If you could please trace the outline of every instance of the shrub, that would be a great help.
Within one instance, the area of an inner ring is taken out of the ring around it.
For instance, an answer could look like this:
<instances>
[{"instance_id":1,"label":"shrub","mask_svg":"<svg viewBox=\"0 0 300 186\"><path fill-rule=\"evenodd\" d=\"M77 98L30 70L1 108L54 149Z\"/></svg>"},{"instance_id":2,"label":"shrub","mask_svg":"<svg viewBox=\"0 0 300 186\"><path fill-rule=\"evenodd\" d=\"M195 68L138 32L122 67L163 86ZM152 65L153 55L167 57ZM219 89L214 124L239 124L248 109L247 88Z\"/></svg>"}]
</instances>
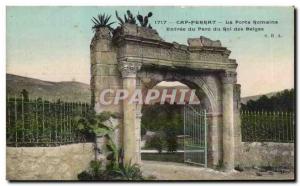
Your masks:
<instances>
[{"instance_id":1,"label":"shrub","mask_svg":"<svg viewBox=\"0 0 300 186\"><path fill-rule=\"evenodd\" d=\"M89 172L85 171L84 171L80 173L79 173L77 177L78 177L78 179L83 181L86 180L92 180L93 177L92 176Z\"/></svg>"},{"instance_id":2,"label":"shrub","mask_svg":"<svg viewBox=\"0 0 300 186\"><path fill-rule=\"evenodd\" d=\"M147 130L144 125L141 125L141 137L145 135L146 134Z\"/></svg>"},{"instance_id":3,"label":"shrub","mask_svg":"<svg viewBox=\"0 0 300 186\"><path fill-rule=\"evenodd\" d=\"M172 128L168 128L165 130L165 134L166 144L168 152L175 152L177 150L178 146L177 139L176 130Z\"/></svg>"},{"instance_id":4,"label":"shrub","mask_svg":"<svg viewBox=\"0 0 300 186\"><path fill-rule=\"evenodd\" d=\"M135 164L131 165L132 164L126 164L120 163L119 166L107 166L105 170L102 166L102 163L99 161L92 161L91 160L89 169L78 174L78 179L83 181L92 180L142 180L144 179L142 175L142 173L139 166Z\"/></svg>"},{"instance_id":5,"label":"shrub","mask_svg":"<svg viewBox=\"0 0 300 186\"><path fill-rule=\"evenodd\" d=\"M77 130L87 138L91 138L95 139L95 136L105 136L110 139L113 137L111 137L114 131L117 126L115 127L108 126L103 123L108 120L109 120L110 117L114 118L116 117L114 113L108 112L102 112L99 114L97 114L93 111L91 111L86 114L88 115L84 117L80 116L76 116L75 119L75 121L77 125Z\"/></svg>"},{"instance_id":6,"label":"shrub","mask_svg":"<svg viewBox=\"0 0 300 186\"><path fill-rule=\"evenodd\" d=\"M113 174L114 172L115 174L113 179L120 180L142 180L144 179L142 175L142 173L139 166L136 164L130 165L132 164L121 164L118 170L112 170Z\"/></svg>"},{"instance_id":7,"label":"shrub","mask_svg":"<svg viewBox=\"0 0 300 186\"><path fill-rule=\"evenodd\" d=\"M78 176L77 176L79 180L105 180L107 177L104 169L102 169L102 163L99 161L92 161L91 160L89 169L78 174Z\"/></svg>"},{"instance_id":8,"label":"shrub","mask_svg":"<svg viewBox=\"0 0 300 186\"><path fill-rule=\"evenodd\" d=\"M79 122L82 126L83 130L89 124L88 129L96 135L102 134L100 135L106 136L107 142L106 147L110 151L106 158L110 162L104 169L102 166L102 162L98 161L91 161L89 169L78 174L78 179L81 180L143 180L142 174L138 165L129 163L130 164L124 164L123 159L123 151L117 148L117 146L113 140L112 141L112 136L114 132L114 128L110 127L104 125L103 122L107 120L111 117L111 113L104 112L99 115L88 118L82 118L81 122Z\"/></svg>"},{"instance_id":9,"label":"shrub","mask_svg":"<svg viewBox=\"0 0 300 186\"><path fill-rule=\"evenodd\" d=\"M147 145L149 148L153 148L157 150L160 154L161 153L164 145L164 141L162 136L161 134L157 134L155 135L147 141Z\"/></svg>"}]
</instances>

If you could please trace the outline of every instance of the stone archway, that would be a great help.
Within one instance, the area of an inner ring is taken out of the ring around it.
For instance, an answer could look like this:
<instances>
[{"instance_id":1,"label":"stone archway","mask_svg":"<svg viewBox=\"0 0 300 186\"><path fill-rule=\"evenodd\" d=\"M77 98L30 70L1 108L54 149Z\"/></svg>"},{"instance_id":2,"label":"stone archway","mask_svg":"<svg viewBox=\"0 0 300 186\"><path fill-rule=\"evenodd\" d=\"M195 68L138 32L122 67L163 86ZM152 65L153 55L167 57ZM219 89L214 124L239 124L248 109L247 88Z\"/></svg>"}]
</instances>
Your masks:
<instances>
[{"instance_id":1,"label":"stone archway","mask_svg":"<svg viewBox=\"0 0 300 186\"><path fill-rule=\"evenodd\" d=\"M208 161L210 167L215 167L222 161L226 170L233 170L234 166L235 155L238 151L240 142L239 107L239 87L236 83L236 70L237 64L234 60L229 58L230 51L221 45L220 41L213 41L204 37L188 39L188 46L175 43L170 43L163 40L154 29L146 28L131 24L125 24L116 29L112 36L108 28L102 28L97 31L91 43L91 78L92 100L96 112L111 111L119 113L119 120L117 120L121 127L117 133L119 145L123 147L125 162L138 163L140 159L138 143L140 139L139 127L140 123L140 108L136 105L130 104L125 100L122 104L116 105L104 105L99 102L99 95L102 90L107 89L127 89L129 93L134 91L139 87L146 86L150 87L164 80L180 81L189 86L197 89L197 96L203 99L204 106L209 112L209 138ZM114 99L113 94L109 99Z\"/></svg>"},{"instance_id":2,"label":"stone archway","mask_svg":"<svg viewBox=\"0 0 300 186\"><path fill-rule=\"evenodd\" d=\"M192 73L187 74L180 71L163 71L152 69L141 69L137 74L137 88L144 89L144 88L149 89L153 88L156 85L163 81L176 81L181 83L187 86L191 89L196 89L196 95L201 102L201 107L207 111L208 121L208 158L208 167L215 167L219 163L221 156L222 149L218 141L221 135L220 126L218 121L220 121L220 106L215 95L221 94L219 89L211 90L213 83L217 87L220 83L217 78L216 80L211 82L211 87L207 84L208 82L204 79L210 76L213 77L213 74L209 73L194 74ZM140 134L141 117L142 115L141 111L143 105L138 105L136 108L137 117L136 120L136 135ZM140 148L136 148L137 152L136 156L139 162L141 159L141 155ZM137 147L140 147L140 140L141 139L137 138Z\"/></svg>"}]
</instances>

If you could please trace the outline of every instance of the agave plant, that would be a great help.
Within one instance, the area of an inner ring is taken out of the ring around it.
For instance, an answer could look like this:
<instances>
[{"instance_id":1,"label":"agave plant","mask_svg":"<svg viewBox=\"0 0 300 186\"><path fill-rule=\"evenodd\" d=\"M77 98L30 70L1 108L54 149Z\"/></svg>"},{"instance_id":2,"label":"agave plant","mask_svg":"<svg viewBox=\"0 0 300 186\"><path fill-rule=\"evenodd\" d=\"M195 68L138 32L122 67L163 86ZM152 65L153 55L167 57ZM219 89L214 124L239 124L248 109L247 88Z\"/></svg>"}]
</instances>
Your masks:
<instances>
[{"instance_id":1,"label":"agave plant","mask_svg":"<svg viewBox=\"0 0 300 186\"><path fill-rule=\"evenodd\" d=\"M98 14L98 16L97 17L93 17L91 20L94 24L95 25L91 28L95 31L100 28L102 27L106 27L110 29L111 30L113 30L111 26L111 25L116 22L109 22L109 21L111 17L112 16L109 16L105 14Z\"/></svg>"},{"instance_id":2,"label":"agave plant","mask_svg":"<svg viewBox=\"0 0 300 186\"><path fill-rule=\"evenodd\" d=\"M133 164L130 163L126 164L121 164L119 168L116 170L112 170L112 172L116 173L116 178L122 180L142 180L144 179L142 175L142 173L139 166L137 164Z\"/></svg>"}]
</instances>

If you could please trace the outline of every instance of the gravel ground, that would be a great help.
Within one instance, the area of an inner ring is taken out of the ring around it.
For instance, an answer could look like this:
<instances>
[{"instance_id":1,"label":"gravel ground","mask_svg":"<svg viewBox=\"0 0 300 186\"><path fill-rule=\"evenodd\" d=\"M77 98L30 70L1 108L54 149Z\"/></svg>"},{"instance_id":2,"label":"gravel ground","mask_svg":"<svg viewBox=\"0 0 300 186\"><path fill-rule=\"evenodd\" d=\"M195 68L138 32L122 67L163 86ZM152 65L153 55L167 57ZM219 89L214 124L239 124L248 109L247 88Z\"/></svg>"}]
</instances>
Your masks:
<instances>
[{"instance_id":1,"label":"gravel ground","mask_svg":"<svg viewBox=\"0 0 300 186\"><path fill-rule=\"evenodd\" d=\"M259 172L253 169L247 170L241 172L235 171L228 173L223 172L207 168L197 167L193 166L189 166L181 163L165 162L149 161L143 161L141 168L145 177L150 177L156 180L294 180L294 173L292 172L287 173L269 172Z\"/></svg>"}]
</instances>

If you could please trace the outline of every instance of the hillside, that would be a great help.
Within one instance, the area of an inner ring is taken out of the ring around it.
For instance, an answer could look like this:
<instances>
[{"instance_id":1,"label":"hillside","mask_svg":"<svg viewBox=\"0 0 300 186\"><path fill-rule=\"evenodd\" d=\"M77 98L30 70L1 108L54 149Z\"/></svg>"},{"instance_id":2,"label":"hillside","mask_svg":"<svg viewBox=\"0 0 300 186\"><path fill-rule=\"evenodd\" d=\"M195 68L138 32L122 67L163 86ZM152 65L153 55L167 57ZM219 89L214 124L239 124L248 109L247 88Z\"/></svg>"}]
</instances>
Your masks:
<instances>
[{"instance_id":1,"label":"hillside","mask_svg":"<svg viewBox=\"0 0 300 186\"><path fill-rule=\"evenodd\" d=\"M90 86L87 84L76 82L69 81L63 82L55 82L45 81L37 79L25 77L20 76L11 74L6 74L6 82L7 92L8 96L14 96L19 94L24 88L29 92L29 96L32 98L44 97L46 99L57 99L59 98L65 100L71 100L85 102L90 102ZM254 95L256 96L250 96L241 98L241 103L246 104L250 100L256 100L263 95ZM279 92L272 92L265 94L268 98L274 95ZM153 88L161 89L166 88L170 89L170 87L164 86L155 87ZM186 86L175 86L171 88L175 88L178 89L182 88L186 88Z\"/></svg>"},{"instance_id":2,"label":"hillside","mask_svg":"<svg viewBox=\"0 0 300 186\"><path fill-rule=\"evenodd\" d=\"M241 99L241 103L245 104L250 100L256 101L257 100L262 96L264 95L268 97L269 98L275 95L279 92L281 92L279 91L277 92L273 92L264 94L251 96L243 97Z\"/></svg>"},{"instance_id":3,"label":"hillside","mask_svg":"<svg viewBox=\"0 0 300 186\"><path fill-rule=\"evenodd\" d=\"M6 79L7 95L10 96L20 95L20 92L25 88L29 93L29 98L35 98L42 97L48 100L58 99L59 98L66 101L70 100L75 101L86 102L90 103L90 85L78 82L55 82L45 81L37 79L24 77L16 75L11 74L7 74Z\"/></svg>"}]
</instances>

